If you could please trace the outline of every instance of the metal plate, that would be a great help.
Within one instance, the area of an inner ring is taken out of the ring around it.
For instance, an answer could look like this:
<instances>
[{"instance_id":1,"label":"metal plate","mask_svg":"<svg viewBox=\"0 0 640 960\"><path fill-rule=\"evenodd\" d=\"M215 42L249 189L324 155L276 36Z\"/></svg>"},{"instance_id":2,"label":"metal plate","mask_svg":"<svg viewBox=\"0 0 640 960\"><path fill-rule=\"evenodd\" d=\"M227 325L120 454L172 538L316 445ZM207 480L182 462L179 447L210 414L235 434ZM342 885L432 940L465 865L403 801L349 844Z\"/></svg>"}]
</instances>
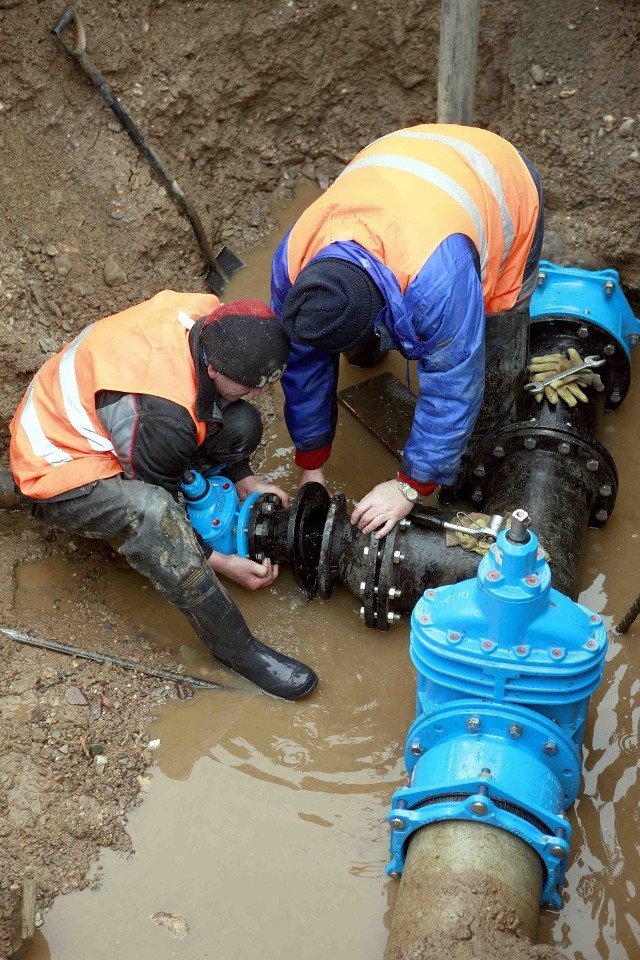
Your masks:
<instances>
[{"instance_id":1,"label":"metal plate","mask_svg":"<svg viewBox=\"0 0 640 960\"><path fill-rule=\"evenodd\" d=\"M390 373L382 373L362 383L338 392L338 399L354 417L376 436L379 441L399 460L412 427L416 399L403 383Z\"/></svg>"}]
</instances>

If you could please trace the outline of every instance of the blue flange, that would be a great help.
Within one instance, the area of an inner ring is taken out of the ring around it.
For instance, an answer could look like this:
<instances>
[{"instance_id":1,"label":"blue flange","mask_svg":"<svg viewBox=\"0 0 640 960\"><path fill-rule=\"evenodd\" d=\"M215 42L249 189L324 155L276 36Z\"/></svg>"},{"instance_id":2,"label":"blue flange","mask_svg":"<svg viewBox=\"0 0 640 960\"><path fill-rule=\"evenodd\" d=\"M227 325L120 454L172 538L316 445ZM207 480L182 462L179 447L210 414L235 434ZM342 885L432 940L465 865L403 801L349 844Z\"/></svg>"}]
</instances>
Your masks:
<instances>
[{"instance_id":1,"label":"blue flange","mask_svg":"<svg viewBox=\"0 0 640 960\"><path fill-rule=\"evenodd\" d=\"M559 266L548 261L540 261L538 286L532 297L530 305L530 316L533 321L546 317L569 316L594 324L606 331L616 340L629 358L631 349L636 346L640 337L640 319L636 318L619 284L619 274L614 268L600 271L590 271L579 268Z\"/></svg>"}]
</instances>

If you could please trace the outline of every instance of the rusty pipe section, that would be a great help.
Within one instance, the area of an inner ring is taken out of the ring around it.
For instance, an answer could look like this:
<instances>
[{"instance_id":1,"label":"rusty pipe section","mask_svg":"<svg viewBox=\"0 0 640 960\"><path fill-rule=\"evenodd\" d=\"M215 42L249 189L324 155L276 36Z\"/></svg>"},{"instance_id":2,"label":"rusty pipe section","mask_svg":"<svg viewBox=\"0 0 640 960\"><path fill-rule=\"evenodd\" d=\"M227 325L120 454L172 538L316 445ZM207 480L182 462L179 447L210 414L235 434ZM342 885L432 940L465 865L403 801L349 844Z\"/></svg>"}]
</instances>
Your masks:
<instances>
[{"instance_id":1,"label":"rusty pipe section","mask_svg":"<svg viewBox=\"0 0 640 960\"><path fill-rule=\"evenodd\" d=\"M538 856L527 843L514 835L491 825L466 821L441 821L422 828L413 836L406 860L394 909L393 923L383 960L404 960L408 957L444 956L455 943L456 960L489 956L498 960L513 960L513 934L535 941L538 919L538 906L542 884L542 865ZM503 932L499 928L497 918L502 918Z\"/></svg>"}]
</instances>

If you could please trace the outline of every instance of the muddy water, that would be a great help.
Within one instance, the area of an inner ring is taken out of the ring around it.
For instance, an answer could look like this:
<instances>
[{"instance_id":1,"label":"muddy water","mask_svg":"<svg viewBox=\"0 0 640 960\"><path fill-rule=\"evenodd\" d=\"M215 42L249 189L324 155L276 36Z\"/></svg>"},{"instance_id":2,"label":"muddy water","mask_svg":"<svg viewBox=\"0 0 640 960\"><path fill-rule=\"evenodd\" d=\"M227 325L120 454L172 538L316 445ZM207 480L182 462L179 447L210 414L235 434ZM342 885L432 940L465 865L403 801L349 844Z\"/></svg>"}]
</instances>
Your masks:
<instances>
[{"instance_id":1,"label":"muddy water","mask_svg":"<svg viewBox=\"0 0 640 960\"><path fill-rule=\"evenodd\" d=\"M253 593L231 588L254 631L269 643L312 664L322 679L316 694L296 705L275 702L234 676L232 691L199 693L194 700L165 707L149 734L161 741L147 787L148 800L131 815L129 825L136 854L124 860L110 850L102 856L102 887L60 898L49 912L27 960L104 960L108 958L245 960L249 958L382 960L397 884L384 878L389 842L385 819L392 791L403 781L403 745L413 714L415 682L407 651L407 618L386 634L364 629L358 618L359 601L339 587L330 601L307 602L285 569L272 590ZM571 960L632 960L640 955L640 933L636 894L639 787L637 777L639 627L612 643L604 682L593 699L584 755L584 786L572 817L574 837L562 912L541 914L540 941L561 947ZM635 504L640 455L632 440L640 409L640 389L635 389L617 414L607 420L603 440L617 461L622 484L615 514L604 530L590 533L583 568L581 601L616 623L640 589L640 511ZM107 571L105 594L131 624L179 654L188 671L229 679L211 660L182 618L130 571ZM395 471L396 463L344 410L327 476L333 491L342 489L354 500ZM296 488L291 445L281 415L268 428L266 474L292 493ZM227 291L227 298L253 295L267 299L271 247L255 254ZM57 599L66 571L31 566L19 580L19 601L28 605L30 591ZM149 919L157 910L185 915L190 927L189 938L178 942ZM284 225L314 197L309 188L283 216ZM342 373L344 386L372 374L347 368ZM402 378L402 368L395 359L374 372L388 368Z\"/></svg>"}]
</instances>

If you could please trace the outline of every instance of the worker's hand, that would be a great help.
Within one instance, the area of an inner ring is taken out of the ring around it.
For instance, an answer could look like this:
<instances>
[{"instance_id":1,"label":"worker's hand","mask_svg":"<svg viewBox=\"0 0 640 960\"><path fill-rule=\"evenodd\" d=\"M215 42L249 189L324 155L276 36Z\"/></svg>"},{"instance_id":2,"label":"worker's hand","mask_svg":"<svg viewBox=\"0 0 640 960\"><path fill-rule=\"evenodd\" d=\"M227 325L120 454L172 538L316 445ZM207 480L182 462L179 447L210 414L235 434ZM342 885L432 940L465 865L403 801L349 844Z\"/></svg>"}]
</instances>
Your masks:
<instances>
[{"instance_id":1,"label":"worker's hand","mask_svg":"<svg viewBox=\"0 0 640 960\"><path fill-rule=\"evenodd\" d=\"M379 484L362 499L356 506L351 516L351 522L357 525L363 533L371 533L376 531L376 539L380 539L390 533L398 521L408 515L412 508L413 504L405 499L395 480L390 480Z\"/></svg>"},{"instance_id":2,"label":"worker's hand","mask_svg":"<svg viewBox=\"0 0 640 960\"><path fill-rule=\"evenodd\" d=\"M323 468L316 468L318 469L307 470L303 470L300 478L299 487L300 487L309 482L315 482L319 483L326 488L327 486L325 479L324 470Z\"/></svg>"},{"instance_id":3,"label":"worker's hand","mask_svg":"<svg viewBox=\"0 0 640 960\"><path fill-rule=\"evenodd\" d=\"M266 558L260 563L235 555L226 555L213 551L208 560L210 566L216 574L222 574L247 589L253 590L270 586L278 577L279 567L277 563L273 563L270 559Z\"/></svg>"},{"instance_id":4,"label":"worker's hand","mask_svg":"<svg viewBox=\"0 0 640 960\"><path fill-rule=\"evenodd\" d=\"M251 493L261 493L259 494L271 493L277 495L282 502L284 508L289 507L289 498L288 494L276 485L258 480L253 474L240 480L234 485L240 501L244 501Z\"/></svg>"}]
</instances>

